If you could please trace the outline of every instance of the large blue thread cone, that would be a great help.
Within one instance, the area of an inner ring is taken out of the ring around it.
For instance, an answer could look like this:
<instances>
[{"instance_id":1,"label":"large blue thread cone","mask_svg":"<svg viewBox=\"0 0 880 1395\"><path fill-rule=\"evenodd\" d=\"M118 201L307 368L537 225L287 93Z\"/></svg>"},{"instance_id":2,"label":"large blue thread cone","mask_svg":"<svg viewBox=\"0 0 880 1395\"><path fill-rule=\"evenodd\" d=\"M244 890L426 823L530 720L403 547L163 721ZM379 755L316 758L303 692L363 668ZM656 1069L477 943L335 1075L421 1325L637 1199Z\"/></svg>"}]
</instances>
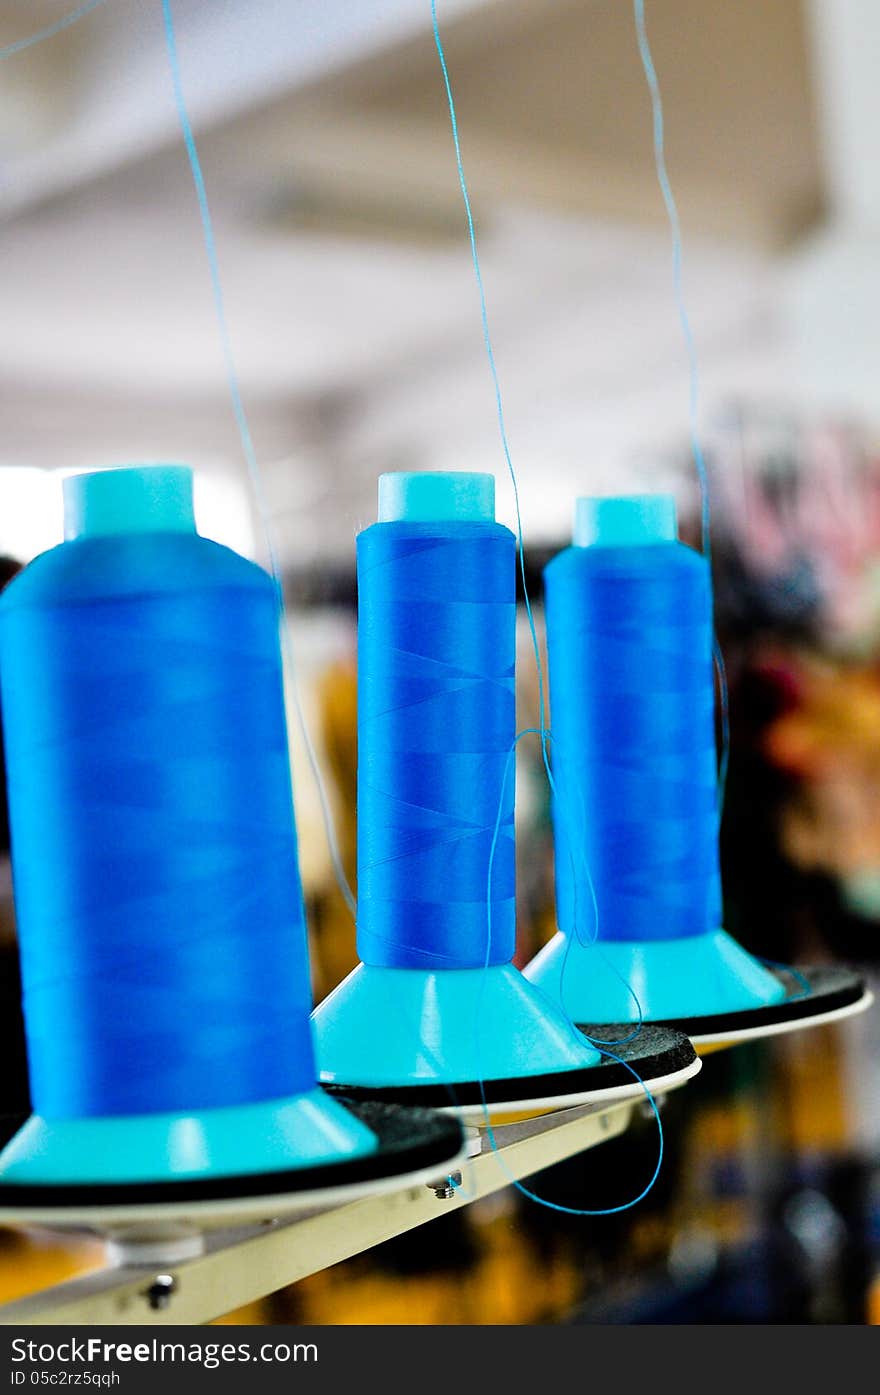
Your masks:
<instances>
[{"instance_id":1,"label":"large blue thread cone","mask_svg":"<svg viewBox=\"0 0 880 1395\"><path fill-rule=\"evenodd\" d=\"M718 863L710 575L706 560L678 542L674 500L666 495L578 500L573 545L547 564L545 579L553 757L560 797L555 813L558 933L525 969L525 976L552 996L577 1022L683 1021L770 1007L785 999L785 986L720 928L721 901ZM599 919L592 920L589 872Z\"/></svg>"},{"instance_id":2,"label":"large blue thread cone","mask_svg":"<svg viewBox=\"0 0 880 1395\"><path fill-rule=\"evenodd\" d=\"M53 1186L177 1182L296 1170L373 1155L379 1145L372 1131L318 1087L309 1020L311 1001L283 706L275 587L263 570L195 533L191 474L183 467L144 467L77 477L65 482L66 541L26 567L0 600L0 658L16 903L34 1115L0 1155L0 1183Z\"/></svg>"},{"instance_id":3,"label":"large blue thread cone","mask_svg":"<svg viewBox=\"0 0 880 1395\"><path fill-rule=\"evenodd\" d=\"M512 751L515 733L515 538L495 522L492 476L453 474L389 474L380 479L379 523L358 538L359 617L358 946L363 962L313 1014L321 1079L367 1090L534 1079L543 1096L553 1093L544 1076L575 1072L592 1068L602 1059L547 997L527 983L512 963L515 939ZM511 1099L529 1094L526 1084L513 1083Z\"/></svg>"}]
</instances>

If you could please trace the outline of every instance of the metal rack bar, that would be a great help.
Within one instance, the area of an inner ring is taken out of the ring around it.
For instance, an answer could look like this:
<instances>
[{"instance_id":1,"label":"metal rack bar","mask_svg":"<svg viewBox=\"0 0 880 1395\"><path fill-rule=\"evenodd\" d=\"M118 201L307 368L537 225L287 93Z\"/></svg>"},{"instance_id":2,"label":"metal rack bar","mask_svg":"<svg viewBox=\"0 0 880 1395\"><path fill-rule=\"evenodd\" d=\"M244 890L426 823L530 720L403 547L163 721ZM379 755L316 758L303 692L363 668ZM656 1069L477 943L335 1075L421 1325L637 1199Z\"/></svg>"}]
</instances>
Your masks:
<instances>
[{"instance_id":1,"label":"metal rack bar","mask_svg":"<svg viewBox=\"0 0 880 1395\"><path fill-rule=\"evenodd\" d=\"M206 1322L497 1191L518 1180L624 1133L637 1106L631 1100L609 1108L595 1105L578 1107L495 1128L497 1154L483 1134L480 1152L462 1167L462 1185L446 1197L423 1185L298 1215L288 1220L210 1233L204 1254L162 1270L157 1266L108 1268L56 1286L0 1307L0 1325L196 1324Z\"/></svg>"}]
</instances>

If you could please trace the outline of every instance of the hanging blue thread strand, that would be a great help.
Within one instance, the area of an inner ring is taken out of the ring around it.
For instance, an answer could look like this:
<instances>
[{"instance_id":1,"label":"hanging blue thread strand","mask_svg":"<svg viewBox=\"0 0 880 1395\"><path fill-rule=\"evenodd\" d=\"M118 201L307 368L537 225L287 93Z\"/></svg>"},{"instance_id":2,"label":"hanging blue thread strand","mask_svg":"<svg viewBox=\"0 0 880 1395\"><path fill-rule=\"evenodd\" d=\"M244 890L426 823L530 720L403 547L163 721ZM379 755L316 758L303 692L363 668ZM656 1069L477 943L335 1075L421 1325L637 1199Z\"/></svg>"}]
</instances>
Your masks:
<instances>
[{"instance_id":1,"label":"hanging blue thread strand","mask_svg":"<svg viewBox=\"0 0 880 1395\"><path fill-rule=\"evenodd\" d=\"M357 542L359 607L358 648L358 949L364 963L394 967L463 968L510 962L515 948L515 904L512 781L501 795L511 732L515 727L515 540L509 530L497 524L473 522L434 524L381 522L360 533ZM486 870L499 801L498 839L502 842L489 899L490 933L487 945Z\"/></svg>"},{"instance_id":2,"label":"hanging blue thread strand","mask_svg":"<svg viewBox=\"0 0 880 1395\"><path fill-rule=\"evenodd\" d=\"M431 0L431 13L434 38L446 94L460 190L464 206L473 268L478 292L483 338L491 376L501 444L513 490L516 516L518 552L524 599L538 677L540 726L542 733L547 725L543 668L526 577L523 530L518 483L508 440L500 383L489 324L487 304L476 237L476 230L463 163L456 110L445 53L441 38L435 0ZM548 777L550 773L546 742L542 740L542 754Z\"/></svg>"},{"instance_id":3,"label":"hanging blue thread strand","mask_svg":"<svg viewBox=\"0 0 880 1395\"><path fill-rule=\"evenodd\" d=\"M27 37L0 48L0 61L13 56L54 36L73 25L106 2L106 0L89 0L62 17Z\"/></svg>"},{"instance_id":4,"label":"hanging blue thread strand","mask_svg":"<svg viewBox=\"0 0 880 1395\"><path fill-rule=\"evenodd\" d=\"M692 453L698 477L700 494L702 552L711 563L711 518L708 473L699 434L699 367L695 342L683 289L683 245L680 219L666 164L664 119L662 97L647 32L644 0L634 0L634 14L639 52L651 100L656 174L666 210L672 239L673 285L676 307L687 356L689 379L689 420ZM723 810L730 751L729 699L726 671L720 645L713 633L711 651L718 678L721 737L717 776L719 821Z\"/></svg>"},{"instance_id":5,"label":"hanging blue thread strand","mask_svg":"<svg viewBox=\"0 0 880 1395\"><path fill-rule=\"evenodd\" d=\"M582 1035L601 1050L602 1055L624 1066L642 1090L651 1110L658 1129L658 1155L654 1170L648 1182L638 1195L622 1204L608 1208L572 1208L543 1198L522 1184L506 1167L493 1127L482 1072L479 1068L480 1050L480 1002L485 984L484 978L478 998L474 1024L475 1050L485 1127L490 1145L507 1180L527 1199L555 1211L573 1216L596 1217L612 1215L627 1211L640 1203L652 1189L660 1173L664 1154L664 1131L657 1102L647 1084L632 1066L608 1047L626 1045L637 1036L641 1026L641 1010L637 999L633 993L639 1013L639 1020L633 1031L622 1040L609 1042L582 1034L574 1024L570 1023L572 1033L577 1037ZM488 887L487 902L491 908L494 880L494 862L500 827L500 818L496 818L487 876ZM522 731L515 739L509 751L503 779L505 786L511 777L512 756L519 741L527 735L544 735L538 732ZM483 967L489 968L490 932Z\"/></svg>"},{"instance_id":6,"label":"hanging blue thread strand","mask_svg":"<svg viewBox=\"0 0 880 1395\"><path fill-rule=\"evenodd\" d=\"M516 514L518 555L526 610L538 679L540 725L539 730L544 768L553 797L557 800L557 791L549 759L548 744L551 734L547 727L545 689L542 663L525 571L524 540L518 485L508 441L499 379L489 325L487 305L476 239L476 231L462 159L456 109L437 14L436 0L430 0L433 33L445 89L453 139L459 184L465 211L473 267L477 286L483 335L492 380L501 443L513 489ZM498 802L495 835L491 849L487 875L485 952L484 967L488 967L493 944L492 921L495 847L503 816L506 783L505 779ZM618 1213L638 1204L649 1192L657 1179L663 1159L663 1128L655 1100L636 1072L628 1066L634 1077L644 1088L658 1126L659 1148L657 1165L648 1184L635 1199L607 1211L571 1210L566 1213L586 1216ZM511 1176L511 1183L527 1198L550 1209L566 1210L532 1192ZM500 1158L490 1119L484 1084L481 1078L480 1083L484 1116L493 1150ZM584 865L584 880L588 888L598 923L598 907L589 867ZM577 824L568 831L568 856L575 857ZM639 1021L636 1032L641 1024L641 1007L636 997ZM477 1042L479 1042L479 1014L475 1025Z\"/></svg>"},{"instance_id":7,"label":"hanging blue thread strand","mask_svg":"<svg viewBox=\"0 0 880 1395\"><path fill-rule=\"evenodd\" d=\"M167 53L177 113L196 193L230 398L277 590L282 639L297 717L320 802L324 827L335 878L341 893L352 915L356 915L356 902L345 873L328 798L317 757L300 700L289 628L285 621L282 576L273 540L268 506L238 377L227 320L215 235L202 168L184 94L172 11L171 0L162 0Z\"/></svg>"},{"instance_id":8,"label":"hanging blue thread strand","mask_svg":"<svg viewBox=\"0 0 880 1395\"><path fill-rule=\"evenodd\" d=\"M666 164L664 117L661 93L646 29L644 0L634 0L634 11L640 57L649 90L652 108L654 150L657 178L666 210L672 239L673 283L676 306L686 350L689 374L689 414L692 452L699 480L701 504L702 549L707 559L711 554L710 507L707 470L699 434L699 370L694 338L683 290L683 251L680 219Z\"/></svg>"},{"instance_id":9,"label":"hanging blue thread strand","mask_svg":"<svg viewBox=\"0 0 880 1395\"><path fill-rule=\"evenodd\" d=\"M557 868L563 861L568 869L568 883L571 889L569 926L575 931L567 936L560 977L561 989L561 1005L576 1037L582 1036L581 1029L575 1026L573 1016L565 1008L565 974L568 961L576 942L585 948L589 947L602 959L608 970L622 984L632 1001L635 1012L635 1022L632 1030L624 1037L608 1039L590 1036L589 1041L598 1048L626 1046L637 1038L643 1023L642 1007L638 995L616 967L602 951L599 941L599 919L594 886L586 864L587 831L582 799L575 810L567 789L564 793L558 783L554 781L553 792ZM542 737L554 745L554 763L558 760L556 735L549 731L543 733L536 728L526 728L517 734L510 746L505 767L502 798L499 802L487 871L487 947L492 944L492 889L494 885L496 848L500 831L504 789L512 774L512 763L518 743L528 736ZM581 924L579 912L581 908L576 888L584 881L589 885L593 899L593 924L588 928ZM567 801L563 818L562 814L564 796ZM479 1044L478 1040L475 1059L479 1060ZM489 967L487 958L483 967Z\"/></svg>"},{"instance_id":10,"label":"hanging blue thread strand","mask_svg":"<svg viewBox=\"0 0 880 1395\"><path fill-rule=\"evenodd\" d=\"M798 993L790 994L787 1001L796 1001L808 996L813 991L809 980L802 972L792 965L760 956L756 956L761 964L768 968L782 971L794 979L799 985Z\"/></svg>"},{"instance_id":11,"label":"hanging blue thread strand","mask_svg":"<svg viewBox=\"0 0 880 1395\"><path fill-rule=\"evenodd\" d=\"M274 585L261 568L196 535L152 533L68 541L39 558L7 587L0 602L0 671L7 757L14 872L34 1110L50 1119L188 1110L281 1097L313 1088L315 1075L309 1026L310 988L284 714Z\"/></svg>"},{"instance_id":12,"label":"hanging blue thread strand","mask_svg":"<svg viewBox=\"0 0 880 1395\"><path fill-rule=\"evenodd\" d=\"M619 1214L632 1209L645 1199L655 1185L662 1168L665 1149L664 1130L657 1101L647 1086L632 1066L622 1058L611 1051L603 1050L603 1055L625 1067L642 1088L656 1124L658 1135L658 1151L655 1167L647 1183L636 1196L616 1206L601 1208L588 1208L570 1207L550 1200L535 1193L512 1174L507 1167L493 1127L484 1095L483 1101L485 1113L484 1124L491 1147L501 1169L510 1184L527 1199L555 1212L576 1217L597 1218ZM450 1182L458 1190L462 1185L450 1177Z\"/></svg>"},{"instance_id":13,"label":"hanging blue thread strand","mask_svg":"<svg viewBox=\"0 0 880 1395\"><path fill-rule=\"evenodd\" d=\"M493 388L501 444L513 490L515 507L517 546L524 602L538 681L538 702L542 761L551 794L556 798L556 787L549 757L546 695L544 673L525 568L524 539L518 484L508 440L500 383L489 324L487 303L476 237L476 230L463 163L456 108L444 49L441 38L435 0L431 0L431 10L433 33L444 85L453 141L458 178L466 219L471 258L477 287L483 337ZM579 858L583 873L583 880L597 920L599 912L588 866ZM573 849L576 844L576 830L570 830L569 845Z\"/></svg>"},{"instance_id":14,"label":"hanging blue thread strand","mask_svg":"<svg viewBox=\"0 0 880 1395\"><path fill-rule=\"evenodd\" d=\"M214 230L202 168L183 92L179 58L170 0L162 0L169 65L178 117L195 188L207 257L209 274L231 402L253 490L261 516L269 517L248 419L242 396L229 333ZM279 571L272 538L267 534L266 543L269 550L273 575L278 577Z\"/></svg>"}]
</instances>

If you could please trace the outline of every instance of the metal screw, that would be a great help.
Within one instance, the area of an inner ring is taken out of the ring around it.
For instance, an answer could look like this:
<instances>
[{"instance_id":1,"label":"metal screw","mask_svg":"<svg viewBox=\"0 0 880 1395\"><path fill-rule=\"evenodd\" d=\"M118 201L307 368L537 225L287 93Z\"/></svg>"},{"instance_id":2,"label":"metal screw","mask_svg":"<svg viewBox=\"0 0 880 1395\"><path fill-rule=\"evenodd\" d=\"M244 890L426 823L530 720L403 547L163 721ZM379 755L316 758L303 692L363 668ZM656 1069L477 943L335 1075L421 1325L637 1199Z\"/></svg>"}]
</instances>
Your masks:
<instances>
[{"instance_id":1,"label":"metal screw","mask_svg":"<svg viewBox=\"0 0 880 1395\"><path fill-rule=\"evenodd\" d=\"M166 1309L170 1305L171 1298L177 1287L176 1279L170 1274L161 1274L156 1276L145 1295L152 1310L159 1311Z\"/></svg>"},{"instance_id":2,"label":"metal screw","mask_svg":"<svg viewBox=\"0 0 880 1395\"><path fill-rule=\"evenodd\" d=\"M434 1192L437 1198L443 1200L451 1199L455 1194L456 1187L460 1187L462 1180L461 1172L456 1171L441 1181L427 1184Z\"/></svg>"}]
</instances>

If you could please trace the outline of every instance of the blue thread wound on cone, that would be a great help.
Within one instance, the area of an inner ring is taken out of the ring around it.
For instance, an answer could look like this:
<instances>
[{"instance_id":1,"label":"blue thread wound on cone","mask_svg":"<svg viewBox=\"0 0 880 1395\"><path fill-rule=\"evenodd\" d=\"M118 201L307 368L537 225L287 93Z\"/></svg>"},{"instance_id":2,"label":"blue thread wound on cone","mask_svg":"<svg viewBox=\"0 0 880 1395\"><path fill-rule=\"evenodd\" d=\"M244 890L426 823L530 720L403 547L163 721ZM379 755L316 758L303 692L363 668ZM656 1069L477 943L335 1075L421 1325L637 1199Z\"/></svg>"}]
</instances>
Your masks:
<instances>
[{"instance_id":1,"label":"blue thread wound on cone","mask_svg":"<svg viewBox=\"0 0 880 1395\"><path fill-rule=\"evenodd\" d=\"M37 1113L51 1119L214 1108L276 1098L314 1089L315 1073L308 1021L310 990L281 682L275 585L260 568L187 527L166 527L175 489L164 495L163 531L78 535L37 559L7 589L0 603L0 654L15 880L33 1099ZM122 471L91 477L93 491L109 490ZM134 487L149 471L124 472Z\"/></svg>"},{"instance_id":2,"label":"blue thread wound on cone","mask_svg":"<svg viewBox=\"0 0 880 1395\"><path fill-rule=\"evenodd\" d=\"M494 521L494 481L488 475L442 472L381 476L379 523L359 538L359 949L363 960L313 1014L322 1080L372 1091L444 1084L450 1106L458 1102L456 1087L504 1080L511 1100L544 1097L548 1074L589 1071L601 1058L562 1012L526 982L511 962L515 945L512 758L515 747L515 539ZM559 1094L589 1087L567 1079Z\"/></svg>"},{"instance_id":3,"label":"blue thread wound on cone","mask_svg":"<svg viewBox=\"0 0 880 1395\"><path fill-rule=\"evenodd\" d=\"M566 811L575 810L584 833L586 856L601 913L599 936L602 941L671 939L704 934L720 925L722 909L718 857L710 573L705 559L676 540L666 518L651 512L645 499L595 501L590 520L582 500L577 528L584 544L568 548L549 563L545 572L548 645L554 739L562 755L557 780ZM571 864L557 830L557 916L563 933L576 931L576 902ZM628 518L632 531L625 539L619 531Z\"/></svg>"},{"instance_id":4,"label":"blue thread wound on cone","mask_svg":"<svg viewBox=\"0 0 880 1395\"><path fill-rule=\"evenodd\" d=\"M673 501L660 495L578 502L574 545L548 564L545 575L554 750L563 752L557 783L561 807L555 811L557 906L560 931L526 968L525 976L555 997L578 1022L635 1020L635 1000L645 1021L679 1020L707 1014L723 1014L772 1005L785 997L782 985L720 928L722 906L718 860L711 648L711 593L708 560L676 541ZM585 849L601 913L598 926L585 926L570 855L572 828ZM591 955L585 946L595 937L600 945Z\"/></svg>"},{"instance_id":5,"label":"blue thread wound on cone","mask_svg":"<svg viewBox=\"0 0 880 1395\"><path fill-rule=\"evenodd\" d=\"M491 886L492 938L487 961L486 873L515 717L515 538L489 515L430 523L401 518L375 523L358 537L359 629L358 950L366 965L403 968L473 968L509 963L515 949L514 781L507 781Z\"/></svg>"}]
</instances>

